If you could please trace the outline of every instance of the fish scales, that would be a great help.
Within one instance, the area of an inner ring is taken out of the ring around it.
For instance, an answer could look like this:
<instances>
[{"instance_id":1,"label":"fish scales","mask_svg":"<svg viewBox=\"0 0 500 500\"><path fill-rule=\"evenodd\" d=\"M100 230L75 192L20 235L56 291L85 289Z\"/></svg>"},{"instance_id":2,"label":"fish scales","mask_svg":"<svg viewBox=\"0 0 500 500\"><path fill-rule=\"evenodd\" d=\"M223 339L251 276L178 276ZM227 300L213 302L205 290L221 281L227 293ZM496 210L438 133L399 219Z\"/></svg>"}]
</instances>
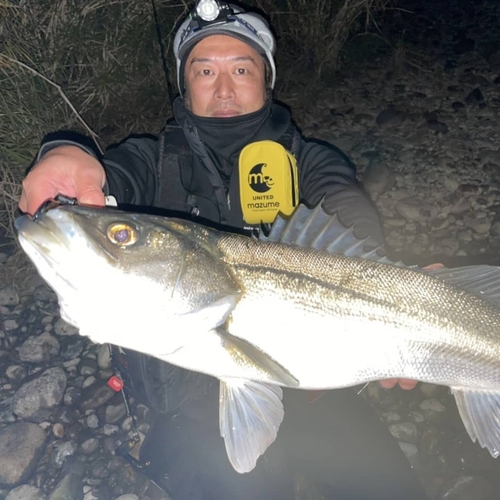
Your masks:
<instances>
[{"instance_id":1,"label":"fish scales","mask_svg":"<svg viewBox=\"0 0 500 500\"><path fill-rule=\"evenodd\" d=\"M500 387L500 313L498 309L470 294L422 272L374 262L284 245L264 244L238 237L224 236L219 239L218 246L235 279L244 292L228 322L228 329L233 335L244 338L269 353L299 379L301 387L318 388L316 380L331 381L331 387L338 387L366 381L394 377L412 377L441 384L488 388ZM297 367L297 358L304 360L309 354L315 362ZM256 327L247 318L268 318ZM330 346L332 350L316 349L313 344ZM307 332L307 342L297 342ZM361 349L369 353L367 360L360 353ZM468 362L467 374L462 366Z\"/></svg>"}]
</instances>

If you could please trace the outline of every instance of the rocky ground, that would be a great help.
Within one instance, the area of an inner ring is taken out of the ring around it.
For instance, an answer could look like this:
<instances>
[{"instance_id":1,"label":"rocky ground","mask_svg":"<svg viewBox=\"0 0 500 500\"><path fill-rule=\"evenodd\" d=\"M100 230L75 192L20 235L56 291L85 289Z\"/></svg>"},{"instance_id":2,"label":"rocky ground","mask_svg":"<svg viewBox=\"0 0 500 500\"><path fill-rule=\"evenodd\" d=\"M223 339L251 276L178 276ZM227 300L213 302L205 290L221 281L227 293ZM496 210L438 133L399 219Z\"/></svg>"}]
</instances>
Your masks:
<instances>
[{"instance_id":1,"label":"rocky ground","mask_svg":"<svg viewBox=\"0 0 500 500\"><path fill-rule=\"evenodd\" d=\"M398 52L396 61L385 56L344 72L343 80L323 89L306 108L299 107L297 118L305 134L334 143L346 153L359 168L361 181L379 209L391 248L413 262L455 265L474 262L498 263L500 246L500 49L496 25L500 11L496 3L435 3L415 13L406 32L406 50ZM0 485L0 499L148 499L168 498L120 455L120 446L132 438L134 426L144 435L149 427L148 408L133 404L133 418L128 415L120 394L114 392L105 384L112 374L107 348L90 344L59 318L54 294L36 279L29 288L0 287ZM413 391L383 390L371 383L361 394L371 401L418 473L431 500L491 500L500 498L500 463L470 440L462 425L453 400L446 388L422 384ZM418 38L418 53L412 44Z\"/></svg>"},{"instance_id":2,"label":"rocky ground","mask_svg":"<svg viewBox=\"0 0 500 500\"><path fill-rule=\"evenodd\" d=\"M387 240L392 249L413 258L441 256L448 262L461 261L460 257L469 256L469 261L481 253L495 259L500 245L500 204L498 175L500 171L499 130L500 90L500 49L485 56L485 51L473 50L482 38L492 34L487 27L497 19L497 6L493 3L483 6L482 16L470 14L469 10L451 11L447 15L457 23L458 34L441 26L437 12L428 11L425 25L416 15L412 29L428 34L426 51L416 54L409 44L402 53L399 65L384 57L351 70L342 81L331 88L324 88L310 111L301 116L304 134L332 142L349 155L357 166L364 186L378 207L386 229ZM489 49L500 46L496 43L483 41ZM463 39L468 27L472 38ZM478 32L483 29L483 37Z\"/></svg>"}]
</instances>

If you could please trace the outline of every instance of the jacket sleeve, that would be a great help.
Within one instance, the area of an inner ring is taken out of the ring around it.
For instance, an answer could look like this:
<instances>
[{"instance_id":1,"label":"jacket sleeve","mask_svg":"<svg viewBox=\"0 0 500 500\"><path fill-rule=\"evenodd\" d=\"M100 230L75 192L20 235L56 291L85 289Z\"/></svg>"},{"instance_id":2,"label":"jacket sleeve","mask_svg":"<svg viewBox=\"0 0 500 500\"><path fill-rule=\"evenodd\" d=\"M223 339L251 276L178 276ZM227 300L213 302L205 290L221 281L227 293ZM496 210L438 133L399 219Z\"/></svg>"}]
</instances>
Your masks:
<instances>
[{"instance_id":1,"label":"jacket sleeve","mask_svg":"<svg viewBox=\"0 0 500 500\"><path fill-rule=\"evenodd\" d=\"M105 169L109 194L115 196L118 202L137 205L153 206L156 192L158 156L158 139L149 138L130 138L118 146L108 149L102 159Z\"/></svg>"},{"instance_id":2,"label":"jacket sleeve","mask_svg":"<svg viewBox=\"0 0 500 500\"><path fill-rule=\"evenodd\" d=\"M40 160L43 155L55 147L70 145L78 147L101 161L104 167L106 175L106 184L104 190L106 195L113 195L119 203L149 206L153 205L156 191L158 158L159 154L158 147L158 140L150 137L130 138L117 146L109 148L101 158L90 148L77 141L69 140L52 140L43 144L35 161Z\"/></svg>"},{"instance_id":3,"label":"jacket sleeve","mask_svg":"<svg viewBox=\"0 0 500 500\"><path fill-rule=\"evenodd\" d=\"M370 237L370 241L377 245L384 244L382 226L376 208L357 182L355 167L344 154L332 146L310 141L303 141L298 159L299 171L299 181L301 200L307 205L311 207L317 206L324 198L323 209L330 215L336 214L342 224L347 227L355 226L355 235L361 239Z\"/></svg>"}]
</instances>

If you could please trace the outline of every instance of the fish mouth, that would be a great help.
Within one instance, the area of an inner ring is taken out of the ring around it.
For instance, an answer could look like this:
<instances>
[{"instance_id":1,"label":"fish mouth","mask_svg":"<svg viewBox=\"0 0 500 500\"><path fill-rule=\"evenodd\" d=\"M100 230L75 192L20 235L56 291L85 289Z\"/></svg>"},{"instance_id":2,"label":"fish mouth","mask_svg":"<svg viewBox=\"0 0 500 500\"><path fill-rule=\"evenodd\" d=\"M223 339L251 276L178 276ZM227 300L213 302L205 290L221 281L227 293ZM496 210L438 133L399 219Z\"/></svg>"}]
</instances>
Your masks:
<instances>
[{"instance_id":1,"label":"fish mouth","mask_svg":"<svg viewBox=\"0 0 500 500\"><path fill-rule=\"evenodd\" d=\"M78 233L68 214L59 209L55 208L33 220L32 216L26 215L20 216L14 221L14 225L20 245L28 256L38 268L41 275L52 286L56 284L55 280L74 291L75 287L69 280L64 278L65 258L71 251L71 241Z\"/></svg>"},{"instance_id":2,"label":"fish mouth","mask_svg":"<svg viewBox=\"0 0 500 500\"><path fill-rule=\"evenodd\" d=\"M51 217L51 213L47 213L34 220L30 215L24 215L18 218L13 222L21 244L25 249L25 244L34 249L49 259L54 249L62 246L69 252L69 241L65 232L55 221L53 217Z\"/></svg>"}]
</instances>

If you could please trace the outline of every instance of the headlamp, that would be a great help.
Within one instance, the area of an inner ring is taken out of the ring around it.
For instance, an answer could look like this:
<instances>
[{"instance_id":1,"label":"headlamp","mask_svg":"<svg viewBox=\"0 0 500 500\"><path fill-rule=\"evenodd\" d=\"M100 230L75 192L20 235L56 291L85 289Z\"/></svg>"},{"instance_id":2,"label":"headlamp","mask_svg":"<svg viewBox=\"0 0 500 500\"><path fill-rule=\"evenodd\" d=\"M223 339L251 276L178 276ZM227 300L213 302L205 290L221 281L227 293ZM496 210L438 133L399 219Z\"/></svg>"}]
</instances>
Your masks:
<instances>
[{"instance_id":1,"label":"headlamp","mask_svg":"<svg viewBox=\"0 0 500 500\"><path fill-rule=\"evenodd\" d=\"M220 12L220 8L218 2L215 0L200 0L196 7L196 12L199 17L203 20L208 22L215 20L219 16Z\"/></svg>"},{"instance_id":2,"label":"headlamp","mask_svg":"<svg viewBox=\"0 0 500 500\"><path fill-rule=\"evenodd\" d=\"M217 0L199 0L195 8L191 12L191 18L198 23L198 28L201 28L209 24L223 22L229 22L232 15L234 14L233 11L226 2L221 2Z\"/></svg>"}]
</instances>

